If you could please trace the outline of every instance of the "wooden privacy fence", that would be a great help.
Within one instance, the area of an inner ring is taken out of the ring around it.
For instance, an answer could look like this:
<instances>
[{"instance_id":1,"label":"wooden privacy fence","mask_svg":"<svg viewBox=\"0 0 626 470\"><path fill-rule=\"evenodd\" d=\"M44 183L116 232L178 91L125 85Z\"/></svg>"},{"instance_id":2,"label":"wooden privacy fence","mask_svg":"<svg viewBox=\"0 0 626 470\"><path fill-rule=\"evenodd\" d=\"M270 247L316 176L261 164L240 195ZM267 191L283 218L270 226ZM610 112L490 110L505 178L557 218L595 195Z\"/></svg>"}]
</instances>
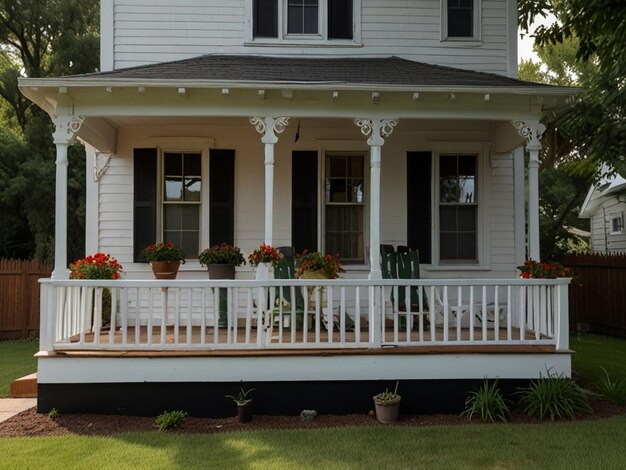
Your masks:
<instances>
[{"instance_id":1,"label":"wooden privacy fence","mask_svg":"<svg viewBox=\"0 0 626 470\"><path fill-rule=\"evenodd\" d=\"M50 276L52 269L51 265L35 261L7 260L0 260L0 339L23 338L37 335L39 331L39 323L40 311L39 307L40 291L38 279Z\"/></svg>"},{"instance_id":2,"label":"wooden privacy fence","mask_svg":"<svg viewBox=\"0 0 626 470\"><path fill-rule=\"evenodd\" d=\"M616 336L626 337L626 254L598 254L570 255L563 258L563 264L574 269L575 277L569 291L570 313L570 331L577 331L583 330Z\"/></svg>"}]
</instances>

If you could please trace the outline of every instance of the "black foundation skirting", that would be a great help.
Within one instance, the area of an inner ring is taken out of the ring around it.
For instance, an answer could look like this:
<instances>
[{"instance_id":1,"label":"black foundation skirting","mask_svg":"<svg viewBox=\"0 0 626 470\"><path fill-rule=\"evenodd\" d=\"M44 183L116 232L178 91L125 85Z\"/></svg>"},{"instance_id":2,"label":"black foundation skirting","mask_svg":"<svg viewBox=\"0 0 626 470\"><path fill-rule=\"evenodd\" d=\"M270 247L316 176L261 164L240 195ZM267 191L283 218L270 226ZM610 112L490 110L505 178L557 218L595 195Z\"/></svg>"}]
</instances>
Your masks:
<instances>
[{"instance_id":1,"label":"black foundation skirting","mask_svg":"<svg viewBox=\"0 0 626 470\"><path fill-rule=\"evenodd\" d=\"M266 415L297 415L304 409L313 409L322 414L355 414L366 413L373 409L372 396L387 389L393 391L396 381L310 381L306 382L277 382L221 383L199 382L157 383L38 384L38 412L47 413L54 407L61 413L90 413L147 416L155 416L165 411L184 410L192 416L218 418L236 415L236 405L224 395L236 395L240 388L256 388L252 395L254 413ZM481 384L482 380L401 380L397 391L402 397L400 412L406 414L459 414L463 409L468 392ZM498 382L505 395L510 396L518 387L528 385L528 379L514 380L510 379Z\"/></svg>"}]
</instances>

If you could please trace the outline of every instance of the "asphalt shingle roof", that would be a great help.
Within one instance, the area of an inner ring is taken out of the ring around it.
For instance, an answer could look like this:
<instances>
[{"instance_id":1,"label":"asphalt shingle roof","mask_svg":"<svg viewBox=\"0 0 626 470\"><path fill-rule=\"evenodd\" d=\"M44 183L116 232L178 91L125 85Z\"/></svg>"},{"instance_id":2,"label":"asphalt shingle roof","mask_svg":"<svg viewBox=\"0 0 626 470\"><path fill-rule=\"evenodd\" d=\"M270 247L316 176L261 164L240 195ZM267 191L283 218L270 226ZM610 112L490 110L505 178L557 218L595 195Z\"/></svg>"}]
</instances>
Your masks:
<instances>
[{"instance_id":1,"label":"asphalt shingle roof","mask_svg":"<svg viewBox=\"0 0 626 470\"><path fill-rule=\"evenodd\" d=\"M495 74L472 71L417 62L396 57L380 58L308 58L248 56L240 55L205 55L194 58L64 78L84 80L94 79L183 80L237 82L327 84L381 85L394 86L428 86L511 87L544 87L548 85L518 80Z\"/></svg>"}]
</instances>

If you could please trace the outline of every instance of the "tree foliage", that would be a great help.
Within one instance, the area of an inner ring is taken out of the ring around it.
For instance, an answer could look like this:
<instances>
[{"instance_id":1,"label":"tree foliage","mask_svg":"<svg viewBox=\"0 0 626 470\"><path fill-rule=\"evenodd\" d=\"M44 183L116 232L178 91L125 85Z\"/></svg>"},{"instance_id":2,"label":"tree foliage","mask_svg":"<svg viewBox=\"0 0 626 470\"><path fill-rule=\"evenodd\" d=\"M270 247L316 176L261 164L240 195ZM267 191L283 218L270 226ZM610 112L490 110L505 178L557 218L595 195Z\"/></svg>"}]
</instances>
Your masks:
<instances>
[{"instance_id":1,"label":"tree foliage","mask_svg":"<svg viewBox=\"0 0 626 470\"><path fill-rule=\"evenodd\" d=\"M0 110L3 130L0 134L0 213L4 220L0 232L0 257L53 259L54 237L55 147L52 141L52 124L50 118L20 93L17 80L20 76L43 77L94 72L99 64L99 2L95 0L0 0ZM69 148L68 201L68 253L71 259L81 256L84 251L84 209L85 155L83 145L75 144Z\"/></svg>"}]
</instances>

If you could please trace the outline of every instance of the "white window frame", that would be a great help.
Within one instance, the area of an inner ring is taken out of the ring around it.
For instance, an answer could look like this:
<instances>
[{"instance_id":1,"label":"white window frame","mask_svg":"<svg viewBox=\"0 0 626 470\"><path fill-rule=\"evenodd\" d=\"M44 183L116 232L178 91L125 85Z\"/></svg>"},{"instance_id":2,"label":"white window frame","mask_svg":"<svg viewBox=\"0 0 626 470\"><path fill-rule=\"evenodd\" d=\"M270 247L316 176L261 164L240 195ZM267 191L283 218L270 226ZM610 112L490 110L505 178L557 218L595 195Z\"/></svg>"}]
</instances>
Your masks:
<instances>
[{"instance_id":1,"label":"white window frame","mask_svg":"<svg viewBox=\"0 0 626 470\"><path fill-rule=\"evenodd\" d=\"M473 37L452 37L448 36L448 0L441 0L441 41L445 43L456 43L455 46L466 44L468 46L481 45L482 29L481 27L482 23L482 0L474 0L473 17Z\"/></svg>"},{"instance_id":2,"label":"white window frame","mask_svg":"<svg viewBox=\"0 0 626 470\"><path fill-rule=\"evenodd\" d=\"M287 34L287 17L288 11L287 4L288 0L278 0L278 26L277 24L278 33L277 38L254 38L253 31L254 27L253 20L253 0L247 0L245 6L246 26L245 41L244 45L249 46L261 46L272 45L276 46L305 45L324 47L335 47L339 46L344 47L361 47L361 0L353 0L353 39L328 39L328 0L319 0L318 9L319 21L318 34Z\"/></svg>"},{"instance_id":3,"label":"white window frame","mask_svg":"<svg viewBox=\"0 0 626 470\"><path fill-rule=\"evenodd\" d=\"M490 174L487 161L490 150L489 143L465 142L457 143L443 143L433 146L432 155L431 182L432 218L431 245L431 265L425 269L434 271L481 270L488 270L490 262L490 247L489 210L487 206L490 199L489 191L490 183ZM441 155L476 155L477 160L476 179L477 229L476 233L477 241L477 260L460 261L454 260L440 260L440 205L439 168Z\"/></svg>"},{"instance_id":4,"label":"white window frame","mask_svg":"<svg viewBox=\"0 0 626 470\"><path fill-rule=\"evenodd\" d=\"M609 235L618 235L624 233L624 217L623 212L617 212L609 214ZM618 229L615 231L614 224L615 221L617 221Z\"/></svg>"},{"instance_id":5,"label":"white window frame","mask_svg":"<svg viewBox=\"0 0 626 470\"><path fill-rule=\"evenodd\" d=\"M157 188L157 241L163 241L164 221L164 204L163 200L164 196L163 192L164 174L164 155L167 153L199 153L201 156L201 178L202 184L200 201L199 242L199 249L198 253L205 247L209 247L209 224L208 209L209 207L208 148L204 147L200 148L192 145L183 145L163 147L158 147ZM196 268L200 266L197 258L188 258L186 265L189 268Z\"/></svg>"}]
</instances>

